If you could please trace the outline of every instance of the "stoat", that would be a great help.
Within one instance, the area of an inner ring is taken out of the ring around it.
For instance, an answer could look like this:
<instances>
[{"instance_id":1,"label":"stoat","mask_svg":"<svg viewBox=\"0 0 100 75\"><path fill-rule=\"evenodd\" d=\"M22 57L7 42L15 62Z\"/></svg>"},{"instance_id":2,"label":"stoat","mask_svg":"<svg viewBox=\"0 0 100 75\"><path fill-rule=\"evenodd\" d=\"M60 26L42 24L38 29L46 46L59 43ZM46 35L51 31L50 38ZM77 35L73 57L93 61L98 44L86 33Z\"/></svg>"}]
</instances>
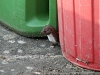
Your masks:
<instances>
[{"instance_id":1,"label":"stoat","mask_svg":"<svg viewBox=\"0 0 100 75\"><path fill-rule=\"evenodd\" d=\"M53 46L59 42L59 37L58 33L54 27L49 25L46 25L42 30L40 33L42 35L47 35L48 39L52 44L52 46Z\"/></svg>"}]
</instances>

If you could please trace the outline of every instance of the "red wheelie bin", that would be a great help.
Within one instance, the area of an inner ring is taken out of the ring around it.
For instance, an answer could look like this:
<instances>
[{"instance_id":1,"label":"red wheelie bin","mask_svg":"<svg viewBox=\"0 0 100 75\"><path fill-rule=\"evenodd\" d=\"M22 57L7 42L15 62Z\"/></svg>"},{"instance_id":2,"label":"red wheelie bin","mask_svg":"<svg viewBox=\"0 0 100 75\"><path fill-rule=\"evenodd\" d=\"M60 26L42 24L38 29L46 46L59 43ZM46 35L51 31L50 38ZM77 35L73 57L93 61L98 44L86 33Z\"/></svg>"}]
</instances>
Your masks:
<instances>
[{"instance_id":1,"label":"red wheelie bin","mask_svg":"<svg viewBox=\"0 0 100 75\"><path fill-rule=\"evenodd\" d=\"M58 14L59 31L59 34L61 46L64 57L71 62L79 66L89 69L96 70L100 71L100 0L57 0Z\"/></svg>"}]
</instances>

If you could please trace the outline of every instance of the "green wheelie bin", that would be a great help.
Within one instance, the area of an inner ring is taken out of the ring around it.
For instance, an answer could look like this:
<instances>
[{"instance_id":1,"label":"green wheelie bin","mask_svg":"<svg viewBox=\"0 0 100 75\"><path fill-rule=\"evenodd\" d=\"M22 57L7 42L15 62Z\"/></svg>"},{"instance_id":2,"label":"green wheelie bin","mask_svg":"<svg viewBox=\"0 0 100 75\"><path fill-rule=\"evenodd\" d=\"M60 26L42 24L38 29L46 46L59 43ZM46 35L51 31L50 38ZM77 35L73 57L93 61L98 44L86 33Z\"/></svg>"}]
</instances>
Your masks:
<instances>
[{"instance_id":1,"label":"green wheelie bin","mask_svg":"<svg viewBox=\"0 0 100 75\"><path fill-rule=\"evenodd\" d=\"M40 37L40 32L45 25L51 25L55 27L57 30L57 19L56 4L56 0L0 0L0 22L3 23L3 24L11 29L12 29L18 33L22 35L29 36Z\"/></svg>"}]
</instances>

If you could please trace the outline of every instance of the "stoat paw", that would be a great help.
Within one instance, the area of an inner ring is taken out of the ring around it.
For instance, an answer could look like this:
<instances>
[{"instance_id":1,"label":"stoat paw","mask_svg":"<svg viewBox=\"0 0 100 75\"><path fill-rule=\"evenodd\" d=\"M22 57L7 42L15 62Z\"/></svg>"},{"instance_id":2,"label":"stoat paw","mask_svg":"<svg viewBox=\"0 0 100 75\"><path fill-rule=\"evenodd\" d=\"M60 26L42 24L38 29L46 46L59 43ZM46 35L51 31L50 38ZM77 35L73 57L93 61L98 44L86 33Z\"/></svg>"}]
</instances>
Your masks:
<instances>
[{"instance_id":1,"label":"stoat paw","mask_svg":"<svg viewBox=\"0 0 100 75\"><path fill-rule=\"evenodd\" d=\"M54 48L54 46L50 46L50 48Z\"/></svg>"}]
</instances>

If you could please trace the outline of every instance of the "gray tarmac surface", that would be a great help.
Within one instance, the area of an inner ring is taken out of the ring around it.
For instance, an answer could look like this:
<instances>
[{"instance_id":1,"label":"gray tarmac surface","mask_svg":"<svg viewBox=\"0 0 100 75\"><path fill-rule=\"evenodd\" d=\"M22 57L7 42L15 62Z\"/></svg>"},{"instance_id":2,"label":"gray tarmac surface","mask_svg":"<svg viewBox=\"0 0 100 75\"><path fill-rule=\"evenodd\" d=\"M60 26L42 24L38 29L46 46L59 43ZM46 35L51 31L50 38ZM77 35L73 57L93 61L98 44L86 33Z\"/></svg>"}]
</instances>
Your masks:
<instances>
[{"instance_id":1,"label":"gray tarmac surface","mask_svg":"<svg viewBox=\"0 0 100 75\"><path fill-rule=\"evenodd\" d=\"M55 48L50 48L50 41L49 43L48 39L38 38L29 38L21 36L11 31L3 26L0 25L0 75L100 75L99 72L97 72L81 68L72 64L63 57L60 46L56 46Z\"/></svg>"}]
</instances>

